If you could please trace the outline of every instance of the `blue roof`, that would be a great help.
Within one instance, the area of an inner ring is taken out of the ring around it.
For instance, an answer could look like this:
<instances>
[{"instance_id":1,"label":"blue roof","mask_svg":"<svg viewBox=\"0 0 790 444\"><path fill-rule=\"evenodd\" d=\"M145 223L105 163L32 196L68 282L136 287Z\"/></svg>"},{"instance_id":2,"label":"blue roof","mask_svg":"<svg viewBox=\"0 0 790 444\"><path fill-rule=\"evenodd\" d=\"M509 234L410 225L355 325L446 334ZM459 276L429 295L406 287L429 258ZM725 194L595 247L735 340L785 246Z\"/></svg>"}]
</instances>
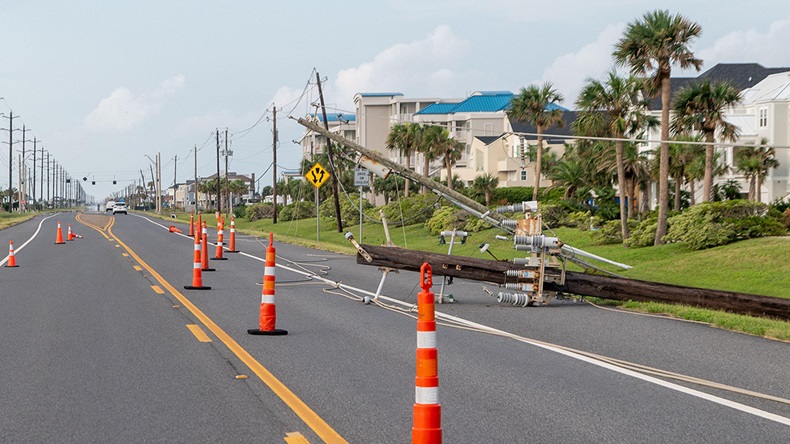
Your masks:
<instances>
[{"instance_id":1,"label":"blue roof","mask_svg":"<svg viewBox=\"0 0 790 444\"><path fill-rule=\"evenodd\" d=\"M434 103L429 105L415 114L448 114L452 112L459 104L458 102L454 103Z\"/></svg>"},{"instance_id":2,"label":"blue roof","mask_svg":"<svg viewBox=\"0 0 790 444\"><path fill-rule=\"evenodd\" d=\"M403 96L403 94L398 92L372 92L370 93L358 93L363 97L384 97Z\"/></svg>"},{"instance_id":3,"label":"blue roof","mask_svg":"<svg viewBox=\"0 0 790 444\"><path fill-rule=\"evenodd\" d=\"M453 111L454 113L465 112L496 112L506 109L509 105L511 100L514 96L513 94L508 92L508 93L492 95L474 95L461 102Z\"/></svg>"},{"instance_id":4,"label":"blue roof","mask_svg":"<svg viewBox=\"0 0 790 444\"><path fill-rule=\"evenodd\" d=\"M327 113L327 122L336 122L340 121L340 117L342 117L343 122L352 122L356 120L356 114L332 113ZM319 120L323 121L323 114L317 114L310 113L309 116L318 118Z\"/></svg>"}]
</instances>

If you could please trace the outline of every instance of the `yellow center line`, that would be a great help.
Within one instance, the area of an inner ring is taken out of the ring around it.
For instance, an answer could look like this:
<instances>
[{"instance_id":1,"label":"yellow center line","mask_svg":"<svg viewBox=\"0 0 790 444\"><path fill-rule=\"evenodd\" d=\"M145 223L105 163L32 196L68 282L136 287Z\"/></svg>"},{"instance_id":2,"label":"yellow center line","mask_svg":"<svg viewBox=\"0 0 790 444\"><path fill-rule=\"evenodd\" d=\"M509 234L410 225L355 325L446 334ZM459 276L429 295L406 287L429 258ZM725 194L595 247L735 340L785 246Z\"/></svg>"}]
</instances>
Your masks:
<instances>
[{"instance_id":1,"label":"yellow center line","mask_svg":"<svg viewBox=\"0 0 790 444\"><path fill-rule=\"evenodd\" d=\"M165 294L164 290L160 287L157 285L152 285L151 288L158 294Z\"/></svg>"},{"instance_id":2,"label":"yellow center line","mask_svg":"<svg viewBox=\"0 0 790 444\"><path fill-rule=\"evenodd\" d=\"M111 227L108 227L108 231L111 236L116 237L117 242L143 267L186 308L254 373L279 397L325 442L336 443L347 443L344 439L296 395L213 321L188 299L162 277L130 248L112 233Z\"/></svg>"},{"instance_id":3,"label":"yellow center line","mask_svg":"<svg viewBox=\"0 0 790 444\"><path fill-rule=\"evenodd\" d=\"M198 325L194 324L187 324L186 326L194 335L200 342L213 342L206 334Z\"/></svg>"},{"instance_id":4,"label":"yellow center line","mask_svg":"<svg viewBox=\"0 0 790 444\"><path fill-rule=\"evenodd\" d=\"M137 271L142 271L142 268L140 266L134 265L133 268Z\"/></svg>"},{"instance_id":5,"label":"yellow center line","mask_svg":"<svg viewBox=\"0 0 790 444\"><path fill-rule=\"evenodd\" d=\"M291 432L286 434L285 440L287 444L309 444L309 442L301 433L297 432Z\"/></svg>"}]
</instances>

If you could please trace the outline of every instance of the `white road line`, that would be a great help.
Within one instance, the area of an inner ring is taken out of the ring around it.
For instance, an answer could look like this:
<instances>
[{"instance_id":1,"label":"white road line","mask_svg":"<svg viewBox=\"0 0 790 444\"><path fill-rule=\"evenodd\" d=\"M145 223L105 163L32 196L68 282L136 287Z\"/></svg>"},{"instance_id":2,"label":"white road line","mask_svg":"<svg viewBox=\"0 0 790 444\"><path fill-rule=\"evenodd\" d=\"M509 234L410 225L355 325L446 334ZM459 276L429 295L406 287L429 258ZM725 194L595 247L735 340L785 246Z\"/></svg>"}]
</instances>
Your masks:
<instances>
[{"instance_id":1,"label":"white road line","mask_svg":"<svg viewBox=\"0 0 790 444\"><path fill-rule=\"evenodd\" d=\"M436 318L449 320L498 335L503 335L528 344L535 346L612 371L679 392L700 398L727 407L785 425L790 426L790 418L782 416L726 399L626 369L592 358L546 344L537 342L520 336L437 311ZM312 273L306 272L276 263L276 267L319 280L334 287L343 288L374 297L375 293L327 279ZM381 295L378 297L388 302L411 308L415 305ZM261 262L265 263L265 258L258 257L244 252L239 252L239 254ZM156 225L162 226L153 222Z\"/></svg>"},{"instance_id":2,"label":"white road line","mask_svg":"<svg viewBox=\"0 0 790 444\"><path fill-rule=\"evenodd\" d=\"M48 216L41 220L38 226L36 231L31 235L31 237L18 247L14 248L15 255L31 242L38 235L40 231L44 221L59 215L61 213L58 213ZM5 265L9 259L9 254L4 259L0 261L0 266Z\"/></svg>"}]
</instances>

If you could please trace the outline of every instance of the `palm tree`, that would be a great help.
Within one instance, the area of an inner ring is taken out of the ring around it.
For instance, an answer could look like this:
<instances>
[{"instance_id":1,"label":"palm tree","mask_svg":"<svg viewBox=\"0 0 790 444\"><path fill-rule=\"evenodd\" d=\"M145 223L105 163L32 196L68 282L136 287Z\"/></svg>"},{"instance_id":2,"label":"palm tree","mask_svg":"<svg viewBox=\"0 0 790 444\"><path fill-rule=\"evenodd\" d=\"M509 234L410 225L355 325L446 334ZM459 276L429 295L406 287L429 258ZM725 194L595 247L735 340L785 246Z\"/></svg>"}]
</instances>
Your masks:
<instances>
[{"instance_id":1,"label":"palm tree","mask_svg":"<svg viewBox=\"0 0 790 444\"><path fill-rule=\"evenodd\" d=\"M678 93L673 104L675 113L672 123L673 128L676 132L693 131L698 131L704 134L706 145L704 183L703 181L703 201L712 201L713 167L714 145L716 131L720 132L722 139L726 141L736 141L739 132L736 126L724 120L724 113L726 109L740 103L741 97L739 90L725 82L714 82L707 79L691 84Z\"/></svg>"},{"instance_id":2,"label":"palm tree","mask_svg":"<svg viewBox=\"0 0 790 444\"><path fill-rule=\"evenodd\" d=\"M566 187L562 199L575 199L577 190L587 187L587 183L583 164L580 160L572 157L566 159L564 155L552 169L548 177L559 186Z\"/></svg>"},{"instance_id":3,"label":"palm tree","mask_svg":"<svg viewBox=\"0 0 790 444\"><path fill-rule=\"evenodd\" d=\"M465 148L465 144L453 138L445 129L445 135L438 147L438 155L441 156L445 165L447 178L447 185L451 190L454 189L454 177L452 174L452 168L462 157Z\"/></svg>"},{"instance_id":4,"label":"palm tree","mask_svg":"<svg viewBox=\"0 0 790 444\"><path fill-rule=\"evenodd\" d=\"M630 236L627 223L626 194L631 194L627 188L624 161L625 137L634 135L658 123L655 119L647 114L649 101L643 93L644 81L631 75L627 78L619 77L616 72L610 71L605 81L590 80L580 93L576 103L580 113L578 127L583 131L602 132L611 137L615 138L616 166L618 189L620 193L620 207L621 229L623 240ZM631 195L629 213L633 214L634 201Z\"/></svg>"},{"instance_id":5,"label":"palm tree","mask_svg":"<svg viewBox=\"0 0 790 444\"><path fill-rule=\"evenodd\" d=\"M407 122L407 123L393 125L387 138L386 145L388 149L397 149L401 156L405 157L406 161L406 168L411 170L411 157L416 151L420 145L421 131L421 125ZM411 181L407 177L405 180L405 197L409 197L409 192Z\"/></svg>"},{"instance_id":6,"label":"palm tree","mask_svg":"<svg viewBox=\"0 0 790 444\"><path fill-rule=\"evenodd\" d=\"M736 161L737 169L744 173L750 184L748 197L750 201L761 201L761 186L763 181L768 174L770 170L779 166L779 162L775 159L775 148L766 146L768 142L767 138L762 138L760 142L759 146L750 146L742 148L736 153Z\"/></svg>"},{"instance_id":7,"label":"palm tree","mask_svg":"<svg viewBox=\"0 0 790 444\"><path fill-rule=\"evenodd\" d=\"M564 100L562 94L555 90L549 81L540 86L532 85L526 88L522 87L519 94L512 98L507 114L511 118L523 122L528 122L536 127L537 133L537 153L535 167L535 182L533 193L533 200L537 200L540 180L543 146L543 139L542 135L544 131L554 126L561 127L564 123L562 116L563 110L556 105Z\"/></svg>"},{"instance_id":8,"label":"palm tree","mask_svg":"<svg viewBox=\"0 0 790 444\"><path fill-rule=\"evenodd\" d=\"M446 129L442 127L434 125L422 126L421 131L420 144L417 149L423 156L424 161L423 168L423 174L426 178L430 176L430 162L436 159L440 154L441 146L448 137L448 133ZM421 193L428 193L429 191L427 187L421 186Z\"/></svg>"},{"instance_id":9,"label":"palm tree","mask_svg":"<svg viewBox=\"0 0 790 444\"><path fill-rule=\"evenodd\" d=\"M485 201L485 205L489 207L492 193L497 188L499 181L498 177L494 176L490 173L486 173L485 175L477 176L473 181L471 186L473 191L473 194L478 196L482 195Z\"/></svg>"},{"instance_id":10,"label":"palm tree","mask_svg":"<svg viewBox=\"0 0 790 444\"><path fill-rule=\"evenodd\" d=\"M675 183L675 189L674 194L675 198L674 207L674 211L680 211L681 207L681 189L688 176L687 169L691 167L697 159L704 158L703 154L700 150L700 145L684 143L690 141L698 141L698 138L683 134L675 138L679 143L670 143L670 175L673 179ZM691 184L690 193L694 193L693 184ZM691 197L693 203L693 194Z\"/></svg>"},{"instance_id":11,"label":"palm tree","mask_svg":"<svg viewBox=\"0 0 790 444\"><path fill-rule=\"evenodd\" d=\"M645 14L642 18L629 24L622 38L616 45L613 54L616 63L621 66L629 65L631 74L642 76L654 71L651 78L653 90L660 90L662 104L660 153L662 154L659 169L659 200L658 223L654 244L659 245L664 243L663 238L667 233L668 201L669 145L670 76L672 64L677 64L683 69L694 68L699 71L703 61L695 58L689 47L691 41L700 35L702 27L678 14L673 16L668 11L657 10Z\"/></svg>"}]
</instances>

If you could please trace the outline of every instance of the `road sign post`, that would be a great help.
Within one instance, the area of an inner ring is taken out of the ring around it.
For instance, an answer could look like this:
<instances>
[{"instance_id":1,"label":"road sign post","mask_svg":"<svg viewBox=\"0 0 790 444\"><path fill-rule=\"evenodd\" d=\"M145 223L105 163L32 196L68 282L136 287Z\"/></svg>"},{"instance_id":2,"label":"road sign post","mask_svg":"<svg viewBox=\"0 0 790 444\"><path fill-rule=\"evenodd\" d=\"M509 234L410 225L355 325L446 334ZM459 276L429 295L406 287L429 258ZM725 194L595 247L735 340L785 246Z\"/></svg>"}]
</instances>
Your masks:
<instances>
[{"instance_id":1,"label":"road sign post","mask_svg":"<svg viewBox=\"0 0 790 444\"><path fill-rule=\"evenodd\" d=\"M359 190L359 215L360 233L359 238L361 243L363 240L363 197L362 193L363 191L363 187L368 185L369 177L369 171L365 168L358 165L355 169L355 186L357 186Z\"/></svg>"}]
</instances>

